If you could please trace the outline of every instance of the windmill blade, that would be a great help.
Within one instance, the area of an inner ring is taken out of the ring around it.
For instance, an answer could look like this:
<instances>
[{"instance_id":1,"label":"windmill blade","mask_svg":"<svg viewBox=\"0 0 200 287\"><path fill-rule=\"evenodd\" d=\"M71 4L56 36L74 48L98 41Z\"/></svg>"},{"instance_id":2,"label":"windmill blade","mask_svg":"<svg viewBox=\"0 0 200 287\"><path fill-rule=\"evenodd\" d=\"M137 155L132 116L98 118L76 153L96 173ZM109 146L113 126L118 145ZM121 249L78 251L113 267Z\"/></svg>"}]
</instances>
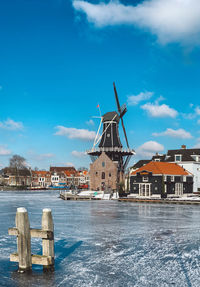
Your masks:
<instances>
[{"instance_id":1,"label":"windmill blade","mask_svg":"<svg viewBox=\"0 0 200 287\"><path fill-rule=\"evenodd\" d=\"M125 138L128 149L129 147L128 141L125 128L123 121L123 118L121 118L121 122L124 133Z\"/></svg>"},{"instance_id":2,"label":"windmill blade","mask_svg":"<svg viewBox=\"0 0 200 287\"><path fill-rule=\"evenodd\" d=\"M121 114L121 109L119 101L117 92L116 87L114 81L113 84L114 90L116 102L119 114Z\"/></svg>"},{"instance_id":3,"label":"windmill blade","mask_svg":"<svg viewBox=\"0 0 200 287\"><path fill-rule=\"evenodd\" d=\"M126 170L126 169L131 157L131 155L128 155L123 166L123 169Z\"/></svg>"}]
</instances>

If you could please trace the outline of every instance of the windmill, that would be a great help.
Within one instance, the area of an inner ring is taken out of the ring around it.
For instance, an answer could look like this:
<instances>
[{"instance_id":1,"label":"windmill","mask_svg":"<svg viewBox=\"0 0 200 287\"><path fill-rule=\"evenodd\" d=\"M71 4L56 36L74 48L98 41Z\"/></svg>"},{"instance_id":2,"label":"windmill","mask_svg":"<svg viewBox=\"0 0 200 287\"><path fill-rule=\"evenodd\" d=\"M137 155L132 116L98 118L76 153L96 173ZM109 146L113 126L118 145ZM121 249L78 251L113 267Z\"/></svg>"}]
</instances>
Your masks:
<instances>
[{"instance_id":1,"label":"windmill","mask_svg":"<svg viewBox=\"0 0 200 287\"><path fill-rule=\"evenodd\" d=\"M118 172L124 173L130 160L131 156L135 154L134 150L130 149L126 132L123 120L124 115L126 114L127 110L126 104L120 106L119 100L116 88L115 83L113 83L114 91L117 107L117 111L108 112L100 117L100 123L97 134L95 138L93 146L91 150L86 153L91 156L92 162L95 162L97 158L101 155L102 152L105 152L108 157L114 162L118 162ZM127 147L125 150L123 147L119 135L119 123L121 122L122 127ZM103 130L101 134L100 133L101 126L103 123ZM96 147L98 144L98 148Z\"/></svg>"}]
</instances>

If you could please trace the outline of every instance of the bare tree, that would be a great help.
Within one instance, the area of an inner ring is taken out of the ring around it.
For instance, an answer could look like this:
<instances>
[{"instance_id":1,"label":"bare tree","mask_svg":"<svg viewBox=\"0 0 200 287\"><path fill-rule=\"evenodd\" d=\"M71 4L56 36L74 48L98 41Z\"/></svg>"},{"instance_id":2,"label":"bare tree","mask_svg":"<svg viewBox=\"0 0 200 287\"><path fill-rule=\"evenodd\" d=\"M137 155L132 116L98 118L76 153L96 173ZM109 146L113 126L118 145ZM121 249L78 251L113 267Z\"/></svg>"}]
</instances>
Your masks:
<instances>
[{"instance_id":1,"label":"bare tree","mask_svg":"<svg viewBox=\"0 0 200 287\"><path fill-rule=\"evenodd\" d=\"M18 185L19 181L19 170L22 170L27 169L25 161L25 158L21 156L17 155L13 155L11 159L10 157L9 163L9 167L14 171L16 179L16 185Z\"/></svg>"},{"instance_id":2,"label":"bare tree","mask_svg":"<svg viewBox=\"0 0 200 287\"><path fill-rule=\"evenodd\" d=\"M25 169L27 168L25 162L25 158L21 156L17 155L13 155L11 159L10 157L9 163L9 167L14 168L18 170L21 169Z\"/></svg>"}]
</instances>

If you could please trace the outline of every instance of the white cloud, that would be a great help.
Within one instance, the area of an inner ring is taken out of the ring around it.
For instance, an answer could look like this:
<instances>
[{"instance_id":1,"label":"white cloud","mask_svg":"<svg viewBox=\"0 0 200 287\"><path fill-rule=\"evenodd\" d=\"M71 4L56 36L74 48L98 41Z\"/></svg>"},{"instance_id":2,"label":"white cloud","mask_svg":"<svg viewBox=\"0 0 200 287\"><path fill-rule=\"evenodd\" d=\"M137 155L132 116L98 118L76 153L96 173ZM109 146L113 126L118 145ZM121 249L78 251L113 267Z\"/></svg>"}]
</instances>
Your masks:
<instances>
[{"instance_id":1,"label":"white cloud","mask_svg":"<svg viewBox=\"0 0 200 287\"><path fill-rule=\"evenodd\" d=\"M164 150L164 146L161 144L155 141L150 141L146 142L142 145L136 149L136 153L137 157L147 158L151 158L156 152L162 152Z\"/></svg>"},{"instance_id":2,"label":"white cloud","mask_svg":"<svg viewBox=\"0 0 200 287\"><path fill-rule=\"evenodd\" d=\"M72 150L72 155L79 158L84 157L87 155L86 152L82 152L74 150L73 152Z\"/></svg>"},{"instance_id":3,"label":"white cloud","mask_svg":"<svg viewBox=\"0 0 200 287\"><path fill-rule=\"evenodd\" d=\"M0 156L6 156L11 155L12 152L4 146L2 145L0 145Z\"/></svg>"},{"instance_id":4,"label":"white cloud","mask_svg":"<svg viewBox=\"0 0 200 287\"><path fill-rule=\"evenodd\" d=\"M94 131L90 131L86 129L69 128L67 127L61 126L57 126L58 131L55 134L55 135L64 136L70 139L78 139L86 141L89 140L94 140L96 133Z\"/></svg>"},{"instance_id":5,"label":"white cloud","mask_svg":"<svg viewBox=\"0 0 200 287\"><path fill-rule=\"evenodd\" d=\"M86 124L90 126L94 126L95 124L93 120L91 119L87 121L86 120Z\"/></svg>"},{"instance_id":6,"label":"white cloud","mask_svg":"<svg viewBox=\"0 0 200 287\"><path fill-rule=\"evenodd\" d=\"M128 105L133 106L133 105L137 105L140 102L145 100L149 100L153 95L153 92L142 92L137 95L129 95L128 98Z\"/></svg>"},{"instance_id":7,"label":"white cloud","mask_svg":"<svg viewBox=\"0 0 200 287\"><path fill-rule=\"evenodd\" d=\"M15 131L13 130L22 130L23 128L23 124L20 122L15 122L14 120L10 119L7 120L2 122L0 122L0 128L2 129L11 130Z\"/></svg>"},{"instance_id":8,"label":"white cloud","mask_svg":"<svg viewBox=\"0 0 200 287\"><path fill-rule=\"evenodd\" d=\"M166 130L166 131L159 133L153 133L152 135L157 137L160 136L167 136L171 137L184 139L188 139L192 138L192 135L188 132L183 129L178 129L176 130L169 128L167 129Z\"/></svg>"},{"instance_id":9,"label":"white cloud","mask_svg":"<svg viewBox=\"0 0 200 287\"><path fill-rule=\"evenodd\" d=\"M73 7L78 11L86 14L88 22L92 23L97 27L102 28L100 27L119 25L132 25L150 31L152 34L157 36L160 42L164 44L174 42L178 42L184 44L190 43L195 44L200 44L200 0L154 0L144 1L136 6L130 5L124 5L119 2L121 1L112 1L105 3L93 4L86 1L73 0Z\"/></svg>"},{"instance_id":10,"label":"white cloud","mask_svg":"<svg viewBox=\"0 0 200 287\"><path fill-rule=\"evenodd\" d=\"M161 117L159 118L168 117L175 118L178 114L178 113L175 109L171 108L167 105L165 104L160 105L151 103L147 103L140 107L142 108L142 109L147 111L150 116L155 117Z\"/></svg>"}]
</instances>

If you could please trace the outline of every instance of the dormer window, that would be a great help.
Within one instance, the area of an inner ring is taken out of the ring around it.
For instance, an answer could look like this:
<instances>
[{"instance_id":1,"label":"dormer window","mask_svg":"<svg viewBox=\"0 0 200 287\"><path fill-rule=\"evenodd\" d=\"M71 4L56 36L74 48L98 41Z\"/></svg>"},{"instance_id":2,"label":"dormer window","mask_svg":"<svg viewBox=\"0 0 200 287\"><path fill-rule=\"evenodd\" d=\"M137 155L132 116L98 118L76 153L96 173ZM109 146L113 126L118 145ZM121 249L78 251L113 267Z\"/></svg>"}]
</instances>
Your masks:
<instances>
[{"instance_id":1,"label":"dormer window","mask_svg":"<svg viewBox=\"0 0 200 287\"><path fill-rule=\"evenodd\" d=\"M181 162L182 160L182 155L175 155L175 162Z\"/></svg>"}]
</instances>

